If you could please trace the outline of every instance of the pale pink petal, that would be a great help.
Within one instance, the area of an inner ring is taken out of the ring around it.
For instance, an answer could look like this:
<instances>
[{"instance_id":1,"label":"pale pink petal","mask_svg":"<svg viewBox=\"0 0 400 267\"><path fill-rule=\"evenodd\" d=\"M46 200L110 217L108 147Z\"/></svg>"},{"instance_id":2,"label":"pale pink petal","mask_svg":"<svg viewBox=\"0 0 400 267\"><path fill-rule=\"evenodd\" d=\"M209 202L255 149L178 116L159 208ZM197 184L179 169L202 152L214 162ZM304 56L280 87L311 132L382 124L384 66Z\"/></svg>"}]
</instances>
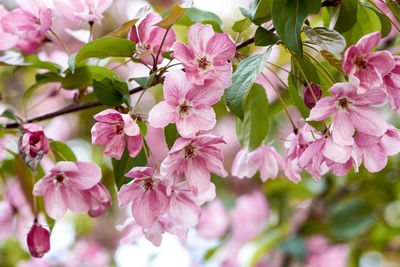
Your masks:
<instances>
[{"instance_id":1,"label":"pale pink petal","mask_svg":"<svg viewBox=\"0 0 400 267\"><path fill-rule=\"evenodd\" d=\"M342 146L334 142L333 138L327 138L324 146L322 150L322 154L328 159L332 160L336 163L346 163L349 159L351 155L352 150L352 146Z\"/></svg>"},{"instance_id":2,"label":"pale pink petal","mask_svg":"<svg viewBox=\"0 0 400 267\"><path fill-rule=\"evenodd\" d=\"M177 107L175 107L171 105L166 101L162 101L153 107L150 111L148 120L150 125L155 128L163 128L169 124L169 123L173 123L175 122L175 118L177 114Z\"/></svg>"},{"instance_id":3,"label":"pale pink petal","mask_svg":"<svg viewBox=\"0 0 400 267\"><path fill-rule=\"evenodd\" d=\"M364 36L358 41L356 45L360 50L362 54L368 54L373 48L377 46L381 39L381 33L379 32L374 32Z\"/></svg>"},{"instance_id":4,"label":"pale pink petal","mask_svg":"<svg viewBox=\"0 0 400 267\"><path fill-rule=\"evenodd\" d=\"M90 194L86 191L81 191L74 188L65 188L65 193L67 205L68 209L75 213L80 214L88 212L90 208L90 202L91 204L90 198Z\"/></svg>"},{"instance_id":5,"label":"pale pink petal","mask_svg":"<svg viewBox=\"0 0 400 267\"><path fill-rule=\"evenodd\" d=\"M176 122L176 126L179 133L182 137L192 137L197 132L201 130L207 131L212 129L215 125L216 121L215 113L212 107L202 107L204 108L194 109L190 110L188 115L182 115Z\"/></svg>"},{"instance_id":6,"label":"pale pink petal","mask_svg":"<svg viewBox=\"0 0 400 267\"><path fill-rule=\"evenodd\" d=\"M60 219L65 213L67 209L67 202L68 204L67 196L64 192L64 186L56 185L52 184L54 185L48 187L44 195L45 209L47 214L52 218L56 219Z\"/></svg>"},{"instance_id":7,"label":"pale pink petal","mask_svg":"<svg viewBox=\"0 0 400 267\"><path fill-rule=\"evenodd\" d=\"M95 123L91 130L92 142L93 145L105 145L113 138L116 133L115 132L115 126L113 125L108 123L98 122L99 123Z\"/></svg>"},{"instance_id":8,"label":"pale pink petal","mask_svg":"<svg viewBox=\"0 0 400 267\"><path fill-rule=\"evenodd\" d=\"M106 109L95 115L94 114L94 119L101 122L113 124L116 122L123 122L122 116L121 115L118 111L111 109Z\"/></svg>"},{"instance_id":9,"label":"pale pink petal","mask_svg":"<svg viewBox=\"0 0 400 267\"><path fill-rule=\"evenodd\" d=\"M1 28L0 31L0 40L2 40L0 43L0 51L8 50L9 49L15 46L18 42L19 38L11 33L1 32Z\"/></svg>"},{"instance_id":10,"label":"pale pink petal","mask_svg":"<svg viewBox=\"0 0 400 267\"><path fill-rule=\"evenodd\" d=\"M120 160L125 148L125 142L126 144L125 135L121 134L119 135L115 135L107 144L104 153L107 156L112 157L118 160Z\"/></svg>"},{"instance_id":11,"label":"pale pink petal","mask_svg":"<svg viewBox=\"0 0 400 267\"><path fill-rule=\"evenodd\" d=\"M393 58L392 54L388 51L376 51L366 56L366 58L365 58L368 62L368 64L371 64L376 70L380 75L384 76L388 74L395 66L394 58Z\"/></svg>"},{"instance_id":12,"label":"pale pink petal","mask_svg":"<svg viewBox=\"0 0 400 267\"><path fill-rule=\"evenodd\" d=\"M386 131L388 129L386 121L383 118L379 111L367 106L351 106L352 111L350 114L351 119L354 125L359 131L372 135L378 136L382 136Z\"/></svg>"},{"instance_id":13,"label":"pale pink petal","mask_svg":"<svg viewBox=\"0 0 400 267\"><path fill-rule=\"evenodd\" d=\"M118 193L118 198L119 206L120 208L124 207L130 203L132 202L136 195L141 193L141 187L138 182L131 182L131 183L123 185Z\"/></svg>"},{"instance_id":14,"label":"pale pink petal","mask_svg":"<svg viewBox=\"0 0 400 267\"><path fill-rule=\"evenodd\" d=\"M237 177L241 179L245 177L246 177L250 178L254 176L259 168L262 161L262 153L261 155L260 150L259 148L255 150L250 152L246 152L244 151L246 150L242 149L236 154L236 156L232 165L232 175Z\"/></svg>"},{"instance_id":15,"label":"pale pink petal","mask_svg":"<svg viewBox=\"0 0 400 267\"><path fill-rule=\"evenodd\" d=\"M226 64L228 60L235 56L236 52L236 46L234 42L230 36L228 34L224 33L217 33L211 38L207 44L206 48L208 57L206 58L210 57L214 65L221 65Z\"/></svg>"},{"instance_id":16,"label":"pale pink petal","mask_svg":"<svg viewBox=\"0 0 400 267\"><path fill-rule=\"evenodd\" d=\"M357 46L350 46L345 52L343 56L342 64L342 68L344 72L348 74L352 72L355 68L354 59L358 56L359 58L362 54L360 50Z\"/></svg>"},{"instance_id":17,"label":"pale pink petal","mask_svg":"<svg viewBox=\"0 0 400 267\"><path fill-rule=\"evenodd\" d=\"M140 134L140 129L136 122L135 122L129 114L121 114L121 116L124 122L124 133L128 136L136 136Z\"/></svg>"},{"instance_id":18,"label":"pale pink petal","mask_svg":"<svg viewBox=\"0 0 400 267\"><path fill-rule=\"evenodd\" d=\"M155 172L155 169L151 167L133 167L129 172L124 175L127 177L141 179L152 177Z\"/></svg>"},{"instance_id":19,"label":"pale pink petal","mask_svg":"<svg viewBox=\"0 0 400 267\"><path fill-rule=\"evenodd\" d=\"M193 51L191 47L179 42L175 42L174 47L173 45L174 53L170 55L182 63L185 67L190 69L195 70L197 69L196 58Z\"/></svg>"},{"instance_id":20,"label":"pale pink petal","mask_svg":"<svg viewBox=\"0 0 400 267\"><path fill-rule=\"evenodd\" d=\"M264 158L259 170L260 172L260 177L263 182L270 178L275 178L278 174L278 163L275 156L271 153L267 152L265 153L264 154Z\"/></svg>"},{"instance_id":21,"label":"pale pink petal","mask_svg":"<svg viewBox=\"0 0 400 267\"><path fill-rule=\"evenodd\" d=\"M73 187L79 190L86 190L96 185L100 181L101 177L102 176L100 167L95 164L88 162L75 162L74 164L76 165L78 169L78 173L77 173L72 176L68 176L68 179L69 177L68 183L73 183Z\"/></svg>"},{"instance_id":22,"label":"pale pink petal","mask_svg":"<svg viewBox=\"0 0 400 267\"><path fill-rule=\"evenodd\" d=\"M328 91L332 93L335 97L339 98L344 96L348 97L353 98L357 96L357 86L354 85L350 83L337 83L333 85Z\"/></svg>"},{"instance_id":23,"label":"pale pink petal","mask_svg":"<svg viewBox=\"0 0 400 267\"><path fill-rule=\"evenodd\" d=\"M127 136L126 138L127 142L127 146L129 154L131 157L135 157L138 155L142 148L143 144L143 139L141 134L134 136Z\"/></svg>"},{"instance_id":24,"label":"pale pink petal","mask_svg":"<svg viewBox=\"0 0 400 267\"><path fill-rule=\"evenodd\" d=\"M53 180L54 176L51 174L40 179L34 186L33 191L33 195L38 196L44 196L46 192L47 189L53 184Z\"/></svg>"},{"instance_id":25,"label":"pale pink petal","mask_svg":"<svg viewBox=\"0 0 400 267\"><path fill-rule=\"evenodd\" d=\"M210 173L204 168L205 164L205 162L199 163L199 161L192 160L188 160L187 165L185 169L185 173L187 180L191 187L195 196L199 194L201 194L205 192L209 189L210 183Z\"/></svg>"},{"instance_id":26,"label":"pale pink petal","mask_svg":"<svg viewBox=\"0 0 400 267\"><path fill-rule=\"evenodd\" d=\"M195 55L199 58L201 58L207 55L207 44L209 41L214 35L214 31L211 25L204 25L200 23L196 23L190 27L188 33L188 37L189 45L193 48Z\"/></svg>"},{"instance_id":27,"label":"pale pink petal","mask_svg":"<svg viewBox=\"0 0 400 267\"><path fill-rule=\"evenodd\" d=\"M385 93L382 89L376 88L372 88L368 90L365 93L361 94L354 99L356 101L355 104L358 105L377 105L381 104L385 102L387 97Z\"/></svg>"},{"instance_id":28,"label":"pale pink petal","mask_svg":"<svg viewBox=\"0 0 400 267\"><path fill-rule=\"evenodd\" d=\"M170 104L174 106L178 106L180 104L180 100L181 98L185 99L186 97L187 92L192 88L192 84L190 84L187 80L185 73L182 70L176 69L168 73L168 74L165 79L164 84L164 97L166 101Z\"/></svg>"},{"instance_id":29,"label":"pale pink petal","mask_svg":"<svg viewBox=\"0 0 400 267\"><path fill-rule=\"evenodd\" d=\"M365 69L361 69L357 70L354 74L354 76L358 78L360 82L361 86L365 87L366 88L377 88L382 87L383 81L382 77L381 76L374 67L370 66Z\"/></svg>"},{"instance_id":30,"label":"pale pink petal","mask_svg":"<svg viewBox=\"0 0 400 267\"><path fill-rule=\"evenodd\" d=\"M381 145L384 149L384 152L389 156L395 155L400 152L400 134L398 129L389 129L383 136L381 140Z\"/></svg>"},{"instance_id":31,"label":"pale pink petal","mask_svg":"<svg viewBox=\"0 0 400 267\"><path fill-rule=\"evenodd\" d=\"M334 142L340 145L344 146L348 145L352 145L354 141L353 139L354 127L353 113L350 113L345 110L342 110L340 108L333 119L332 128L332 135Z\"/></svg>"},{"instance_id":32,"label":"pale pink petal","mask_svg":"<svg viewBox=\"0 0 400 267\"><path fill-rule=\"evenodd\" d=\"M365 168L370 172L375 173L373 172L378 172L384 168L386 166L387 162L387 156L383 150L379 145L374 145L371 147L363 149L363 159Z\"/></svg>"},{"instance_id":33,"label":"pale pink petal","mask_svg":"<svg viewBox=\"0 0 400 267\"><path fill-rule=\"evenodd\" d=\"M329 96L321 99L317 102L315 106L310 112L309 119L311 120L318 121L323 120L327 118L333 114L336 110L336 99L333 97L329 97Z\"/></svg>"}]
</instances>

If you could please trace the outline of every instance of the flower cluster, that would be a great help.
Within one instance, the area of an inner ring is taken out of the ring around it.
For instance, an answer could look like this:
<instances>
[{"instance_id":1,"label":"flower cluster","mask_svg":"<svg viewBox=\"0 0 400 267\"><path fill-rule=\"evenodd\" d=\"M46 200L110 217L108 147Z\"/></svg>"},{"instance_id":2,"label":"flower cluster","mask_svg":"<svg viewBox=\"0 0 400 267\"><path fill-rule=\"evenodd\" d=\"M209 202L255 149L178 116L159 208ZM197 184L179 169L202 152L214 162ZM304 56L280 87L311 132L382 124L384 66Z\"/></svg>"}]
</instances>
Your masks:
<instances>
[{"instance_id":1,"label":"flower cluster","mask_svg":"<svg viewBox=\"0 0 400 267\"><path fill-rule=\"evenodd\" d=\"M342 65L343 71L349 75L349 83L336 83L328 91L333 95L319 99L311 110L308 120L323 121L332 116L332 123L326 127L323 133L317 131L309 125L302 127L297 135L293 134L288 138L290 142L286 157L285 174L294 182L300 181L300 173L304 168L317 180L329 170L339 176L345 176L352 166L357 173L362 160L366 169L371 172L378 172L386 166L388 156L394 155L400 152L400 133L398 129L386 122L380 112L371 106L382 104L388 99L391 103L393 108L397 109L399 104L398 99L399 91L396 78L398 74L398 59L394 57L387 51L379 51L371 52L375 46L380 42L381 36L379 32L374 32L361 38L356 45L349 47L344 54Z\"/></svg>"}]
</instances>

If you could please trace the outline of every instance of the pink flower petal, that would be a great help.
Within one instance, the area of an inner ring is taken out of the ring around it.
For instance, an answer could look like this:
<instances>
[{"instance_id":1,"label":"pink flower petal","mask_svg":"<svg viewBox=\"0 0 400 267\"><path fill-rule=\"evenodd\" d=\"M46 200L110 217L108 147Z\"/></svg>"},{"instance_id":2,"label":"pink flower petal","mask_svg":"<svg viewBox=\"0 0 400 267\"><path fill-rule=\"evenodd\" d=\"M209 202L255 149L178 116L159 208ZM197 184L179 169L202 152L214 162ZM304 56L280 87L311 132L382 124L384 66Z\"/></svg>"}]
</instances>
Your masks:
<instances>
[{"instance_id":1,"label":"pink flower petal","mask_svg":"<svg viewBox=\"0 0 400 267\"><path fill-rule=\"evenodd\" d=\"M362 54L368 54L373 48L377 46L381 39L381 33L379 32L374 32L364 36L358 41L356 45L360 50Z\"/></svg>"},{"instance_id":2,"label":"pink flower petal","mask_svg":"<svg viewBox=\"0 0 400 267\"><path fill-rule=\"evenodd\" d=\"M188 33L188 37L189 45L193 48L195 55L199 58L201 58L207 55L207 44L212 37L214 36L214 32L212 26L210 25L203 25L200 23L196 23L190 27Z\"/></svg>"},{"instance_id":3,"label":"pink flower petal","mask_svg":"<svg viewBox=\"0 0 400 267\"><path fill-rule=\"evenodd\" d=\"M332 133L333 141L338 144L344 146L348 145L352 145L354 141L353 139L354 127L353 113L350 113L345 110L342 110L340 108L333 119L332 128Z\"/></svg>"},{"instance_id":4,"label":"pink flower petal","mask_svg":"<svg viewBox=\"0 0 400 267\"><path fill-rule=\"evenodd\" d=\"M141 134L134 136L127 136L126 138L127 142L127 146L129 154L131 157L135 157L138 155L142 148L143 144L143 138Z\"/></svg>"},{"instance_id":5,"label":"pink flower petal","mask_svg":"<svg viewBox=\"0 0 400 267\"><path fill-rule=\"evenodd\" d=\"M174 123L177 112L177 108L171 105L166 101L162 101L153 107L150 111L148 120L151 126L155 128L163 128L166 126L170 123Z\"/></svg>"},{"instance_id":6,"label":"pink flower petal","mask_svg":"<svg viewBox=\"0 0 400 267\"><path fill-rule=\"evenodd\" d=\"M329 97L329 96L321 99L317 102L315 106L310 112L309 119L311 120L318 121L323 120L327 118L333 114L336 110L336 99L333 97Z\"/></svg>"}]
</instances>

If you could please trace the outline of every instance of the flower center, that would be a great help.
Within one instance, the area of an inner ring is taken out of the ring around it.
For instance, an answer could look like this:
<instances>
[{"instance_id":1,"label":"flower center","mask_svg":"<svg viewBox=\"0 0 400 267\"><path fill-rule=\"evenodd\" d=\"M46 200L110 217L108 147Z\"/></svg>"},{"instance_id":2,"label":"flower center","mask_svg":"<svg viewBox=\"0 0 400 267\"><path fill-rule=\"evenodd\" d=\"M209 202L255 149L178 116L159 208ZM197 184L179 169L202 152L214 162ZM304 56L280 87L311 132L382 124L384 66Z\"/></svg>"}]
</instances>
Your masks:
<instances>
[{"instance_id":1,"label":"flower center","mask_svg":"<svg viewBox=\"0 0 400 267\"><path fill-rule=\"evenodd\" d=\"M64 175L60 174L57 174L54 179L55 179L57 183L62 184L65 178Z\"/></svg>"},{"instance_id":2,"label":"flower center","mask_svg":"<svg viewBox=\"0 0 400 267\"><path fill-rule=\"evenodd\" d=\"M149 56L151 53L151 45L143 43L139 43L138 45L137 43L136 49L137 55L140 57Z\"/></svg>"},{"instance_id":3,"label":"flower center","mask_svg":"<svg viewBox=\"0 0 400 267\"><path fill-rule=\"evenodd\" d=\"M123 123L119 122L115 122L114 125L115 123L115 131L117 135L122 134L124 126Z\"/></svg>"},{"instance_id":4,"label":"flower center","mask_svg":"<svg viewBox=\"0 0 400 267\"><path fill-rule=\"evenodd\" d=\"M365 60L363 56L360 57L356 56L354 62L355 65L360 69L366 69L368 65L366 60Z\"/></svg>"},{"instance_id":5,"label":"flower center","mask_svg":"<svg viewBox=\"0 0 400 267\"><path fill-rule=\"evenodd\" d=\"M206 70L211 64L211 62L207 60L208 59L204 56L205 57L199 58L197 59L198 67L204 70Z\"/></svg>"},{"instance_id":6,"label":"flower center","mask_svg":"<svg viewBox=\"0 0 400 267\"><path fill-rule=\"evenodd\" d=\"M185 158L193 159L195 155L195 149L196 151L197 147L195 147L190 144L184 147Z\"/></svg>"},{"instance_id":7,"label":"flower center","mask_svg":"<svg viewBox=\"0 0 400 267\"><path fill-rule=\"evenodd\" d=\"M190 109L192 109L192 106L188 105L185 100L184 103L179 106L179 114L183 114L187 115Z\"/></svg>"},{"instance_id":8,"label":"flower center","mask_svg":"<svg viewBox=\"0 0 400 267\"><path fill-rule=\"evenodd\" d=\"M347 109L349 104L351 104L353 103L345 98L341 98L338 102L338 104L341 108L342 106L342 109Z\"/></svg>"},{"instance_id":9,"label":"flower center","mask_svg":"<svg viewBox=\"0 0 400 267\"><path fill-rule=\"evenodd\" d=\"M143 185L142 186L145 191L153 190L153 185L154 181L150 178L147 178L142 180L143 181Z\"/></svg>"}]
</instances>

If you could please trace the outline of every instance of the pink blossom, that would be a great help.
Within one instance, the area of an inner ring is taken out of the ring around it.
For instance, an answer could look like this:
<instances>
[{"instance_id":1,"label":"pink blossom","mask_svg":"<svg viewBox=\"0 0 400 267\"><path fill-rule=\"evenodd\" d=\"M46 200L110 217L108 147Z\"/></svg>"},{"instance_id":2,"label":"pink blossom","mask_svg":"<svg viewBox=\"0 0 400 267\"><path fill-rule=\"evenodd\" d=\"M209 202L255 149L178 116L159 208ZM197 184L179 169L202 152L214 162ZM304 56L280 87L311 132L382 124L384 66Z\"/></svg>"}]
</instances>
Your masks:
<instances>
[{"instance_id":1,"label":"pink blossom","mask_svg":"<svg viewBox=\"0 0 400 267\"><path fill-rule=\"evenodd\" d=\"M134 25L130 30L127 38L137 44L136 48L141 61L142 62L148 65L154 65L154 60L152 56L156 57L162 41L166 32L166 30L160 27L154 25L163 19L158 13L150 12L146 17L138 26ZM169 51L176 39L175 31L171 28L168 32L163 45L160 52L157 64L161 64L163 59L161 55L166 52Z\"/></svg>"},{"instance_id":2,"label":"pink blossom","mask_svg":"<svg viewBox=\"0 0 400 267\"><path fill-rule=\"evenodd\" d=\"M217 90L212 86L204 87L196 86L187 81L185 73L181 70L175 70L167 74L164 84L164 96L165 100L153 107L149 114L149 122L152 127L161 128L165 127L170 123L176 123L177 131L184 137L193 137L195 133L201 130L207 131L213 128L216 122L215 113L211 106L219 100L222 95L223 91Z\"/></svg>"},{"instance_id":3,"label":"pink blossom","mask_svg":"<svg viewBox=\"0 0 400 267\"><path fill-rule=\"evenodd\" d=\"M73 250L69 252L66 258L63 262L62 267L80 267L83 263L87 266L96 267L105 267L110 266L110 257L107 251L102 247L98 244L86 241L87 240L79 240L76 244Z\"/></svg>"},{"instance_id":4,"label":"pink blossom","mask_svg":"<svg viewBox=\"0 0 400 267\"><path fill-rule=\"evenodd\" d=\"M48 252L50 249L50 234L48 230L44 228L38 223L37 218L36 220L35 218L34 223L29 232L27 238L27 242L30 253L33 257L40 258L42 258L44 254Z\"/></svg>"},{"instance_id":5,"label":"pink blossom","mask_svg":"<svg viewBox=\"0 0 400 267\"><path fill-rule=\"evenodd\" d=\"M91 128L92 140L92 144L97 145L106 145L104 154L119 160L124 152L126 143L127 143L129 155L134 158L139 153L142 148L143 142L139 127L129 114L122 114L112 109L107 109L95 115L94 117L98 122Z\"/></svg>"},{"instance_id":6,"label":"pink blossom","mask_svg":"<svg viewBox=\"0 0 400 267\"><path fill-rule=\"evenodd\" d=\"M223 89L231 86L232 82L231 76L232 74L232 67L229 61L231 58L235 56L236 50L235 43L229 35L224 33L217 33L215 34L211 25L204 25L197 23L189 28L188 35L189 46L178 42L174 43L174 52L172 56L181 62L185 68L185 71L190 82L199 85L203 85L206 80L218 81L219 87Z\"/></svg>"},{"instance_id":7,"label":"pink blossom","mask_svg":"<svg viewBox=\"0 0 400 267\"><path fill-rule=\"evenodd\" d=\"M262 231L266 220L269 214L269 207L267 202L264 196L261 192L255 191L251 193L243 195L237 198L235 206L230 213L232 224L232 239L243 244L253 238Z\"/></svg>"},{"instance_id":8,"label":"pink blossom","mask_svg":"<svg viewBox=\"0 0 400 267\"><path fill-rule=\"evenodd\" d=\"M33 123L23 125L25 132L21 140L20 150L23 150L28 157L32 158L36 158L39 153L42 158L43 154L47 154L49 151L50 145L49 147L49 142L41 126Z\"/></svg>"},{"instance_id":9,"label":"pink blossom","mask_svg":"<svg viewBox=\"0 0 400 267\"><path fill-rule=\"evenodd\" d=\"M383 136L379 137L374 136L364 133L358 132L355 137L355 142L359 148L361 152L364 165L369 172L377 172L381 170L386 166L387 162L387 157L393 155L397 154L400 150L400 131L391 125L389 125L388 129Z\"/></svg>"},{"instance_id":10,"label":"pink blossom","mask_svg":"<svg viewBox=\"0 0 400 267\"><path fill-rule=\"evenodd\" d=\"M168 194L171 198L170 205L168 212L169 216L181 224L186 228L190 228L195 227L198 223L201 211L200 207L197 203L196 199L192 192L191 188L187 181L173 183L168 189Z\"/></svg>"},{"instance_id":11,"label":"pink blossom","mask_svg":"<svg viewBox=\"0 0 400 267\"><path fill-rule=\"evenodd\" d=\"M203 133L205 134L200 134L193 138L180 138L176 140L168 155L161 164L161 174L167 178L175 173L180 177L184 174L195 195L204 193L210 188L210 172L214 173L222 177L226 177L227 173L224 169L222 162L223 160L223 156L220 150L214 145L225 143L222 137L211 133Z\"/></svg>"},{"instance_id":12,"label":"pink blossom","mask_svg":"<svg viewBox=\"0 0 400 267\"><path fill-rule=\"evenodd\" d=\"M101 170L96 164L85 162L70 162L60 161L50 170L50 174L44 177L37 182L34 187L33 194L36 196L44 196L45 208L47 214L54 219L60 219L68 209L75 213L81 214L89 211L91 207L91 195L87 190L96 185L101 180Z\"/></svg>"},{"instance_id":13,"label":"pink blossom","mask_svg":"<svg viewBox=\"0 0 400 267\"><path fill-rule=\"evenodd\" d=\"M385 76L384 75L383 80L386 92L388 94L388 98L390 102L393 109L396 110L400 108L400 56L394 56L394 59L395 65L392 71Z\"/></svg>"},{"instance_id":14,"label":"pink blossom","mask_svg":"<svg viewBox=\"0 0 400 267\"><path fill-rule=\"evenodd\" d=\"M4 7L3 5L0 5L0 39L2 40L0 43L0 51L8 50L9 49L15 46L18 42L19 38L15 35L11 33L6 32L3 27L1 21L4 16L8 14L8 12Z\"/></svg>"},{"instance_id":15,"label":"pink blossom","mask_svg":"<svg viewBox=\"0 0 400 267\"><path fill-rule=\"evenodd\" d=\"M54 3L55 7L67 18L78 23L82 21L86 21L91 22L103 19L102 15L112 4L113 0L73 0L67 1L59 0L55 0Z\"/></svg>"},{"instance_id":16,"label":"pink blossom","mask_svg":"<svg viewBox=\"0 0 400 267\"><path fill-rule=\"evenodd\" d=\"M252 178L259 169L260 172L260 177L263 182L270 178L275 178L278 174L278 165L284 168L284 162L280 155L276 151L274 147L265 145L261 145L260 147L247 153L244 149L240 150L236 156L232 166L232 175L242 179L244 177Z\"/></svg>"},{"instance_id":17,"label":"pink blossom","mask_svg":"<svg viewBox=\"0 0 400 267\"><path fill-rule=\"evenodd\" d=\"M209 203L206 207L202 208L202 210L199 222L197 229L200 235L206 238L221 238L225 234L228 229L229 225L229 220L227 212L224 205L218 198L213 201Z\"/></svg>"},{"instance_id":18,"label":"pink blossom","mask_svg":"<svg viewBox=\"0 0 400 267\"><path fill-rule=\"evenodd\" d=\"M103 214L106 206L110 206L111 204L111 196L109 192L103 184L99 183L87 190L91 197L91 202L90 209L88 213L90 217L97 217Z\"/></svg>"},{"instance_id":19,"label":"pink blossom","mask_svg":"<svg viewBox=\"0 0 400 267\"><path fill-rule=\"evenodd\" d=\"M334 95L332 96L325 97L318 101L316 105L311 111L309 117L310 120L321 121L333 115L332 130L333 141L338 144L344 146L353 144L353 134L356 127L359 132L367 133L376 136L381 136L386 132L387 126L385 121L379 112L368 105L375 105L383 103L386 99L386 94L380 89L371 89L363 94L357 94L357 87L349 83L337 83L328 90Z\"/></svg>"},{"instance_id":20,"label":"pink blossom","mask_svg":"<svg viewBox=\"0 0 400 267\"><path fill-rule=\"evenodd\" d=\"M343 244L329 244L328 240L322 236L315 235L310 237L306 239L307 255L305 262L305 267L345 267L347 263L347 259L349 254L349 249L347 245Z\"/></svg>"},{"instance_id":21,"label":"pink blossom","mask_svg":"<svg viewBox=\"0 0 400 267\"><path fill-rule=\"evenodd\" d=\"M167 195L167 186L161 177L155 174L155 169L148 167L134 167L124 176L134 178L134 181L122 186L118 194L119 206L124 207L132 202L131 209L136 222L142 227L149 228L157 221L157 219L166 213L170 203L170 196Z\"/></svg>"},{"instance_id":22,"label":"pink blossom","mask_svg":"<svg viewBox=\"0 0 400 267\"><path fill-rule=\"evenodd\" d=\"M144 236L148 240L155 246L160 246L162 241L162 235L164 232L168 232L179 237L182 241L186 240L186 229L180 224L167 217L162 217L157 221L149 228L143 228L137 224L133 218L129 218L121 225L117 225L116 227L118 231L123 231L123 236L120 240L120 244L125 244L133 242L139 239Z\"/></svg>"},{"instance_id":23,"label":"pink blossom","mask_svg":"<svg viewBox=\"0 0 400 267\"><path fill-rule=\"evenodd\" d=\"M49 30L52 23L52 10L45 5L41 0L17 0L19 8L12 11L2 17L1 20L2 27L5 32L12 34L20 38L16 47L21 49L26 53L32 53L36 51L46 39L46 32Z\"/></svg>"},{"instance_id":24,"label":"pink blossom","mask_svg":"<svg viewBox=\"0 0 400 267\"><path fill-rule=\"evenodd\" d=\"M378 44L381 39L381 34L378 32L373 32L362 37L357 43L357 44L350 47L344 53L342 64L342 68L345 73L355 76L360 82L360 86L367 89L370 88L376 88L382 86L382 78L390 72L394 67L394 63L393 56L387 51L377 51L370 53Z\"/></svg>"}]
</instances>

